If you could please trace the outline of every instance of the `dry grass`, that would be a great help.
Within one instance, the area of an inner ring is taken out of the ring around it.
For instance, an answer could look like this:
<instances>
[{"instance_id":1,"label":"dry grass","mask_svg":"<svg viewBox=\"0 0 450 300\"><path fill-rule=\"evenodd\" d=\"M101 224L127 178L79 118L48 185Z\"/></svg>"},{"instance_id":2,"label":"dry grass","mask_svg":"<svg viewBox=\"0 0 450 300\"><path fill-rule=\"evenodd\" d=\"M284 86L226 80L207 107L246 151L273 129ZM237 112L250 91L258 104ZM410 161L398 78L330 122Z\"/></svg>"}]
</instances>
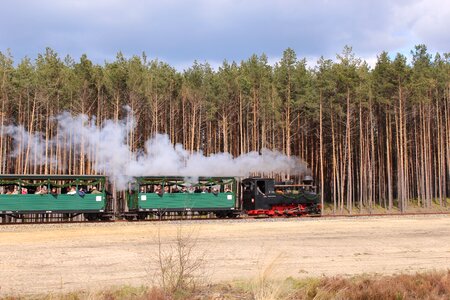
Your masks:
<instances>
[{"instance_id":1,"label":"dry grass","mask_svg":"<svg viewBox=\"0 0 450 300\"><path fill-rule=\"evenodd\" d=\"M274 259L266 266L262 268L256 277L252 280L251 285L251 292L253 299L258 300L273 300L282 299L286 298L285 292L287 290L285 286L286 285L284 280L277 279L278 272L277 267L277 263L281 257L279 256Z\"/></svg>"},{"instance_id":2,"label":"dry grass","mask_svg":"<svg viewBox=\"0 0 450 300\"><path fill-rule=\"evenodd\" d=\"M139 287L125 286L120 287L113 287L108 290L93 292L95 291L77 291L66 293L53 293L37 295L31 295L9 296L0 299L11 300L104 300L127 299L133 300L154 299L166 299L162 297L156 297L163 294L162 290L153 288L150 289L143 286Z\"/></svg>"},{"instance_id":3,"label":"dry grass","mask_svg":"<svg viewBox=\"0 0 450 300\"><path fill-rule=\"evenodd\" d=\"M317 300L328 299L368 300L389 299L397 300L408 299L450 299L450 270L443 272L434 272L420 273L413 275L403 274L391 276L363 275L349 278L339 277L308 278L299 280L291 278L280 280L271 278L273 272L274 264L269 264L258 278L252 281L244 281L215 285L198 287L194 292L187 295L169 294L164 290L158 287L147 288L143 287L136 288L127 286L99 292L89 292L83 291L64 294L53 294L30 296L11 296L2 299L15 300L35 300L39 299L50 300L56 299L71 300L79 300L83 299L94 300L119 300L123 299L144 300L187 299L199 300L204 299L218 300L233 299L265 300L276 299L313 299Z\"/></svg>"},{"instance_id":4,"label":"dry grass","mask_svg":"<svg viewBox=\"0 0 450 300\"><path fill-rule=\"evenodd\" d=\"M312 284L302 285L301 280L296 289L295 299L347 299L351 300L368 299L446 299L450 299L450 270L446 272L435 272L421 273L413 275L403 274L392 276L384 276L366 275L349 278L339 277L323 278L318 281L313 279Z\"/></svg>"},{"instance_id":5,"label":"dry grass","mask_svg":"<svg viewBox=\"0 0 450 300\"><path fill-rule=\"evenodd\" d=\"M295 295L295 285L299 282L291 278L286 279L282 269L279 267L282 254L281 252L278 256L257 267L259 270L256 276L250 280L234 282L231 286L231 290L235 292L240 291L240 299L265 300L275 300L292 299L293 295Z\"/></svg>"}]
</instances>

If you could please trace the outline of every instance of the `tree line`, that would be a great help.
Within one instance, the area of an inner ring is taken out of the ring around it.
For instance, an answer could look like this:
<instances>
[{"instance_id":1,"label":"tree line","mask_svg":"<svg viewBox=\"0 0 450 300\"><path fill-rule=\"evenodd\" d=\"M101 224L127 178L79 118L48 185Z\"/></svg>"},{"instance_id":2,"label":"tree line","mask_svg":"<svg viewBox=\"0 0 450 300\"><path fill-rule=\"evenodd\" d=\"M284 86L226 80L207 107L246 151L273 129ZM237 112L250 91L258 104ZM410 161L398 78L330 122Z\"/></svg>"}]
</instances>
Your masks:
<instances>
[{"instance_id":1,"label":"tree line","mask_svg":"<svg viewBox=\"0 0 450 300\"><path fill-rule=\"evenodd\" d=\"M22 125L28 133L43 132L47 140L56 135L58 130L54 116L64 111L95 116L98 127L108 120L118 122L127 115L123 108L127 104L135 118L137 128L129 134L126 142L133 151L141 149L147 139L156 133L167 133L173 143L181 143L189 151L203 151L205 155L226 151L235 156L264 148L280 150L288 156L295 155L305 160L319 184L323 201L331 204L334 212L372 209L376 206L403 211L412 203L428 208L435 203L446 207L450 188L450 53L431 55L425 45L418 45L411 52L411 63L400 53L393 58L386 52L380 53L373 69L355 55L350 47L345 47L335 60L320 58L315 67L308 67L306 59L299 59L293 49L287 48L278 62L271 66L266 55L253 55L240 63L224 61L215 71L208 63L195 62L184 71L178 71L167 63L150 59L144 54L127 58L119 52L114 61L97 65L84 54L77 62L69 56L62 58L50 48L33 60L25 58L16 64L10 52L0 53L0 71L1 131L7 123ZM89 174L94 173L95 153L93 149L75 149L66 143L45 149L46 163L37 163L28 143L13 150L11 137L0 134L0 173ZM68 162L64 168L55 163L55 158Z\"/></svg>"}]
</instances>

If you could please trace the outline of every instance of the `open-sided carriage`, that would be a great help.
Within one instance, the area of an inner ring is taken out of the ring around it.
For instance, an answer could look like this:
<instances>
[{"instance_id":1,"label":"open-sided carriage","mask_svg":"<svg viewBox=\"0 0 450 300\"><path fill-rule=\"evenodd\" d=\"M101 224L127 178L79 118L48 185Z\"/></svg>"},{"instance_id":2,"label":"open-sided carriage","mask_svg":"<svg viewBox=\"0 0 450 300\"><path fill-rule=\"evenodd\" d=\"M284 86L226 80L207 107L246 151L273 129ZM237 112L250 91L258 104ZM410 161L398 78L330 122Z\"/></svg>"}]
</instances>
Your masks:
<instances>
[{"instance_id":1,"label":"open-sided carriage","mask_svg":"<svg viewBox=\"0 0 450 300\"><path fill-rule=\"evenodd\" d=\"M128 211L123 214L128 219L144 219L148 216L155 216L160 217L171 214L184 215L206 215L210 213L220 218L228 217L233 218L239 215L237 208L237 186L235 178L229 177L201 177L190 180L189 178L177 177L137 177L131 186L128 196Z\"/></svg>"},{"instance_id":2,"label":"open-sided carriage","mask_svg":"<svg viewBox=\"0 0 450 300\"><path fill-rule=\"evenodd\" d=\"M83 215L86 219L91 220L104 219L108 218L109 203L106 191L107 180L105 176L71 175L0 175L0 217L14 219L53 219L57 218L72 219L79 215Z\"/></svg>"}]
</instances>

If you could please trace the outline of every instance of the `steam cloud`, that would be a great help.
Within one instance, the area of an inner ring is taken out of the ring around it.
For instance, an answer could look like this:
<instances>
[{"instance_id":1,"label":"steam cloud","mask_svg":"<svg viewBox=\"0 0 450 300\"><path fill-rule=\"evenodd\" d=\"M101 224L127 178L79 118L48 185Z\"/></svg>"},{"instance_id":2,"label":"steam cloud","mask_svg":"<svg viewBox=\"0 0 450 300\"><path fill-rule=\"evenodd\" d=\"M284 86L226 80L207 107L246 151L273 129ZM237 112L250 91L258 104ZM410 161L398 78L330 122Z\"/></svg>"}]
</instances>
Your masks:
<instances>
[{"instance_id":1,"label":"steam cloud","mask_svg":"<svg viewBox=\"0 0 450 300\"><path fill-rule=\"evenodd\" d=\"M37 157L36 162L42 164L47 162L45 152L46 147L56 147L56 145L71 145L79 156L80 149L84 149L84 153L94 153L94 169L99 173L107 175L114 179L118 188L123 189L132 177L141 176L160 176L158 175L191 177L206 176L247 176L252 173L279 173L304 174L307 170L306 164L296 157L289 157L277 151L262 149L261 153L255 152L250 152L234 158L228 153L219 153L206 156L201 152L190 153L180 144L173 145L168 135L164 134L158 134L146 141L144 148L138 152L133 152L126 143L127 137L135 127L135 121L131 114L124 120L117 122L106 120L101 127L96 126L96 119L83 115L73 116L67 111L55 117L58 125L58 132L52 140L46 142L42 133L29 134L23 126L5 125L2 134L12 136L14 148L11 156L15 156L29 148L30 157ZM55 165L63 166L64 162L53 161Z\"/></svg>"}]
</instances>

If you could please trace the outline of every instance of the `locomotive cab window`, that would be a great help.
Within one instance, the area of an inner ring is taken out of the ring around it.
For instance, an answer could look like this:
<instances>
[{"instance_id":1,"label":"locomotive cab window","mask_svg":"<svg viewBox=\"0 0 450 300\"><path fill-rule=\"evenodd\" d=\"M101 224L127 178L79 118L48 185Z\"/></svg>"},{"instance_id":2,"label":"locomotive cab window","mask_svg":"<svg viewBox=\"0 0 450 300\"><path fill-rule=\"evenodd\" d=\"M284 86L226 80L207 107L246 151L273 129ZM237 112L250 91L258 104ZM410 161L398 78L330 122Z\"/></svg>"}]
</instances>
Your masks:
<instances>
[{"instance_id":1,"label":"locomotive cab window","mask_svg":"<svg viewBox=\"0 0 450 300\"><path fill-rule=\"evenodd\" d=\"M260 194L266 194L266 182L264 181L257 181L257 192Z\"/></svg>"},{"instance_id":2,"label":"locomotive cab window","mask_svg":"<svg viewBox=\"0 0 450 300\"><path fill-rule=\"evenodd\" d=\"M253 191L253 183L251 182L247 182L243 184L243 189L245 192L249 192Z\"/></svg>"}]
</instances>

